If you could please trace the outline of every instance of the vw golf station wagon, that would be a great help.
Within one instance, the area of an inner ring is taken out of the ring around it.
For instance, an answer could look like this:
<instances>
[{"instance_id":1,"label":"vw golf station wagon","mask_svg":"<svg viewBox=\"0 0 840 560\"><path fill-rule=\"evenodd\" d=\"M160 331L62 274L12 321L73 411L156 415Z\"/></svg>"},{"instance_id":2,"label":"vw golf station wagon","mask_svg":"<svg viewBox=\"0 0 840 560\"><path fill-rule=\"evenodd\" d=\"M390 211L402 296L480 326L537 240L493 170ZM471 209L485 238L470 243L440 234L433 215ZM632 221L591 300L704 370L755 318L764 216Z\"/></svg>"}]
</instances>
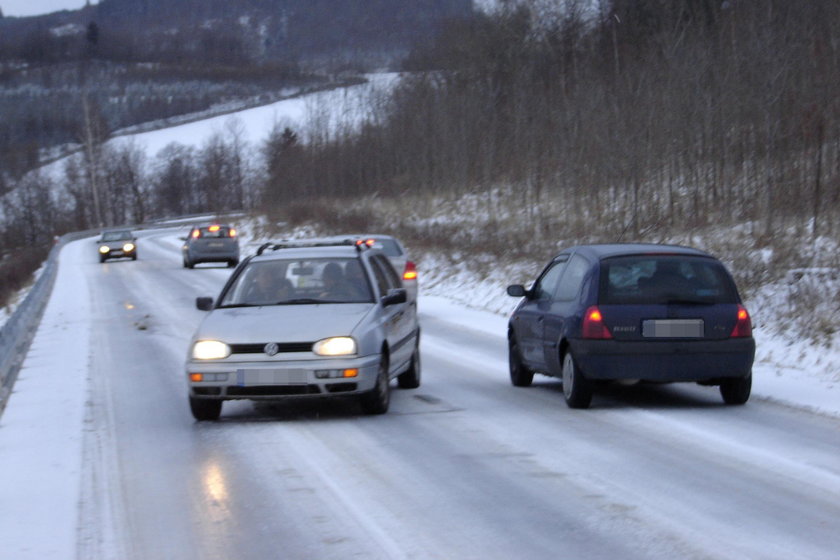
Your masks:
<instances>
[{"instance_id":1,"label":"vw golf station wagon","mask_svg":"<svg viewBox=\"0 0 840 560\"><path fill-rule=\"evenodd\" d=\"M242 260L215 301L208 297L197 298L196 307L209 312L192 339L186 364L191 412L197 420L217 420L224 401L232 399L277 400L295 397L357 397L365 413L382 414L389 409L391 380L397 379L400 388L419 388L421 372L419 344L420 332L415 301L409 301L399 276L384 253L361 242L328 242L314 240L262 245L255 255Z\"/></svg>"},{"instance_id":2,"label":"vw golf station wagon","mask_svg":"<svg viewBox=\"0 0 840 560\"><path fill-rule=\"evenodd\" d=\"M705 252L687 247L653 244L606 244L576 246L561 252L548 263L529 290L518 284L507 287L508 295L522 298L510 317L508 332L510 378L513 386L530 386L535 373L561 378L565 400L571 408L588 408L598 383L612 381L691 382L718 387L725 404L743 404L749 399L755 347L750 316L742 303L733 278L721 262Z\"/></svg>"}]
</instances>

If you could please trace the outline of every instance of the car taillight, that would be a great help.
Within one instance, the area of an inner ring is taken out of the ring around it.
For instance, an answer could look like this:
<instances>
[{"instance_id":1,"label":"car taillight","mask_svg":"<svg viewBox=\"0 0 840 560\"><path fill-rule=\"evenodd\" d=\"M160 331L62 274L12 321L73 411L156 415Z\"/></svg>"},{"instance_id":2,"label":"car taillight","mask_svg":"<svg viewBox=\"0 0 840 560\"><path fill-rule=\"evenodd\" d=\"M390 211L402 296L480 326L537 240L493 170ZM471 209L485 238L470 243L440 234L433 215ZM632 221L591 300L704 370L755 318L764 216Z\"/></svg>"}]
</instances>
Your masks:
<instances>
[{"instance_id":1,"label":"car taillight","mask_svg":"<svg viewBox=\"0 0 840 560\"><path fill-rule=\"evenodd\" d=\"M229 230L229 237L233 238L236 237L237 233L235 229L231 228Z\"/></svg>"},{"instance_id":2,"label":"car taillight","mask_svg":"<svg viewBox=\"0 0 840 560\"><path fill-rule=\"evenodd\" d=\"M752 336L752 325L750 316L747 310L742 305L738 305L737 320L735 325L730 335L731 338L744 337L748 337Z\"/></svg>"},{"instance_id":3,"label":"car taillight","mask_svg":"<svg viewBox=\"0 0 840 560\"><path fill-rule=\"evenodd\" d=\"M582 332L582 337L586 339L612 339L612 335L606 325L604 324L602 315L597 306L591 306L586 311L583 319Z\"/></svg>"},{"instance_id":4,"label":"car taillight","mask_svg":"<svg viewBox=\"0 0 840 560\"><path fill-rule=\"evenodd\" d=\"M411 261L407 261L404 269L403 276L403 280L416 280L418 275L415 264Z\"/></svg>"},{"instance_id":5,"label":"car taillight","mask_svg":"<svg viewBox=\"0 0 840 560\"><path fill-rule=\"evenodd\" d=\"M200 236L200 231L198 230L194 230L192 233L192 237L195 238L199 238Z\"/></svg>"}]
</instances>

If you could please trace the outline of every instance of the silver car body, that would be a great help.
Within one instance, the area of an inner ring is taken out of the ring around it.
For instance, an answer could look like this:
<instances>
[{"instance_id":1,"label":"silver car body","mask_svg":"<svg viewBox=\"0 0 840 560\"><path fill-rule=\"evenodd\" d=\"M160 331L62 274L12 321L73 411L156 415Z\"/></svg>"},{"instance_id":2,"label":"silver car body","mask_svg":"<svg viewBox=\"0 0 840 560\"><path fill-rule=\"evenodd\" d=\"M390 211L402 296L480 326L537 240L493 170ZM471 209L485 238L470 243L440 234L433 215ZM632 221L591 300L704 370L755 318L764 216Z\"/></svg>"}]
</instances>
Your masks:
<instances>
[{"instance_id":1,"label":"silver car body","mask_svg":"<svg viewBox=\"0 0 840 560\"><path fill-rule=\"evenodd\" d=\"M203 400L251 399L271 400L289 397L343 395L363 395L374 390L378 380L380 364L387 355L388 381L411 369L414 363L419 370L419 327L415 305L408 301L389 262L380 251L346 246L290 247L277 248L245 259L234 272L217 300L212 305L207 297L199 308L212 308L192 338L186 364L191 407ZM316 284L321 270L316 270L321 263L340 262L348 270L351 263L361 265L369 293L341 302L317 295L322 288ZM282 270L283 281L293 284L295 295L276 296L277 301L250 300L246 294L249 280L260 267ZM332 357L319 355L314 352L314 344L333 337L351 337L357 349L352 354ZM208 340L221 342L231 348L228 356L216 359L197 359L192 352L196 344ZM358 370L354 377L344 377L343 371ZM382 273L385 266L391 268L386 282Z\"/></svg>"},{"instance_id":2,"label":"silver car body","mask_svg":"<svg viewBox=\"0 0 840 560\"><path fill-rule=\"evenodd\" d=\"M133 260L137 260L137 241L135 235L129 230L115 230L102 232L101 237L97 239L99 259L102 264L108 259L119 258L130 258Z\"/></svg>"},{"instance_id":3,"label":"silver car body","mask_svg":"<svg viewBox=\"0 0 840 560\"><path fill-rule=\"evenodd\" d=\"M240 258L240 252L238 240L235 229L227 225L215 224L193 226L182 247L183 267L192 269L196 264L221 262L226 263L229 267L236 266Z\"/></svg>"}]
</instances>

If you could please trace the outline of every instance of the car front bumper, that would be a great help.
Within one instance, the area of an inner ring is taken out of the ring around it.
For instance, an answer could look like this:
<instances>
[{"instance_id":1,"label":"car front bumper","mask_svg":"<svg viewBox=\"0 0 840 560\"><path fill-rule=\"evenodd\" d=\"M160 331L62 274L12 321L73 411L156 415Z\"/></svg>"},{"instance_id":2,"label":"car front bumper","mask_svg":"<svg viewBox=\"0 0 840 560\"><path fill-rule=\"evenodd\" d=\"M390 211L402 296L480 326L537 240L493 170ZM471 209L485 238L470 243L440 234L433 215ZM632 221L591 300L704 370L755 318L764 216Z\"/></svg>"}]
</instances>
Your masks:
<instances>
[{"instance_id":1,"label":"car front bumper","mask_svg":"<svg viewBox=\"0 0 840 560\"><path fill-rule=\"evenodd\" d=\"M374 355L360 358L287 361L226 362L208 362L190 361L185 365L190 396L198 398L225 399L275 400L290 397L321 396L357 394L368 392L374 388L379 367L380 356ZM357 369L357 376L344 378L341 373L349 369ZM203 381L192 381L192 374L202 374Z\"/></svg>"},{"instance_id":2,"label":"car front bumper","mask_svg":"<svg viewBox=\"0 0 840 560\"><path fill-rule=\"evenodd\" d=\"M725 378L742 378L750 375L754 359L755 343L753 338L737 338L717 341L640 341L584 340L572 341L570 345L574 357L585 378L593 380L620 380L635 379L659 382L713 382Z\"/></svg>"}]
</instances>

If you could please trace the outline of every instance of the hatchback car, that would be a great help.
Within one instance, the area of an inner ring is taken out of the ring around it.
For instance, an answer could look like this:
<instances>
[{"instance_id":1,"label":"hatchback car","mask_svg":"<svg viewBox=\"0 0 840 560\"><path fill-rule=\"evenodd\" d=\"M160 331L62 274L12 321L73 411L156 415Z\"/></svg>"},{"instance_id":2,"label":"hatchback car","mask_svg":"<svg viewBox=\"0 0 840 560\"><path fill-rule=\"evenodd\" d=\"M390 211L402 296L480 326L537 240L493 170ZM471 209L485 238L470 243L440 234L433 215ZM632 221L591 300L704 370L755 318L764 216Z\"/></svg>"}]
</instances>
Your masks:
<instances>
[{"instance_id":1,"label":"hatchback car","mask_svg":"<svg viewBox=\"0 0 840 560\"><path fill-rule=\"evenodd\" d=\"M182 247L183 267L191 268L200 263L226 263L230 268L239 264L240 252L236 230L230 226L217 224L197 226L192 228Z\"/></svg>"},{"instance_id":2,"label":"hatchback car","mask_svg":"<svg viewBox=\"0 0 840 560\"><path fill-rule=\"evenodd\" d=\"M409 303L399 276L383 252L355 242L337 245L332 242L299 241L263 245L256 254L243 260L231 276L218 298L196 298L197 308L209 311L191 341L186 367L191 411L197 420L213 420L219 417L224 399L276 400L292 397L358 396L365 413L382 414L389 409L391 380L397 378L400 388L417 388L420 384L419 325L415 306Z\"/></svg>"},{"instance_id":3,"label":"hatchback car","mask_svg":"<svg viewBox=\"0 0 840 560\"><path fill-rule=\"evenodd\" d=\"M686 247L652 244L579 245L561 252L549 262L530 289L518 284L507 287L508 295L522 298L510 317L508 331L510 379L515 386L530 386L535 372L561 378L565 400L571 408L588 408L597 383L606 381L687 382L718 386L725 403L744 404L751 392L751 371L755 350L750 315L743 306L732 277L721 262L705 252Z\"/></svg>"},{"instance_id":4,"label":"hatchback car","mask_svg":"<svg viewBox=\"0 0 840 560\"><path fill-rule=\"evenodd\" d=\"M99 262L102 263L110 259L123 258L137 259L137 240L131 230L115 230L113 231L105 231L97 241L98 247Z\"/></svg>"},{"instance_id":5,"label":"hatchback car","mask_svg":"<svg viewBox=\"0 0 840 560\"><path fill-rule=\"evenodd\" d=\"M409 301L416 301L418 292L418 273L415 263L411 260L405 247L400 240L390 235L378 234L347 234L323 238L337 241L348 240L360 240L372 248L380 249L389 259L397 272L401 274L402 282L407 292Z\"/></svg>"}]
</instances>

